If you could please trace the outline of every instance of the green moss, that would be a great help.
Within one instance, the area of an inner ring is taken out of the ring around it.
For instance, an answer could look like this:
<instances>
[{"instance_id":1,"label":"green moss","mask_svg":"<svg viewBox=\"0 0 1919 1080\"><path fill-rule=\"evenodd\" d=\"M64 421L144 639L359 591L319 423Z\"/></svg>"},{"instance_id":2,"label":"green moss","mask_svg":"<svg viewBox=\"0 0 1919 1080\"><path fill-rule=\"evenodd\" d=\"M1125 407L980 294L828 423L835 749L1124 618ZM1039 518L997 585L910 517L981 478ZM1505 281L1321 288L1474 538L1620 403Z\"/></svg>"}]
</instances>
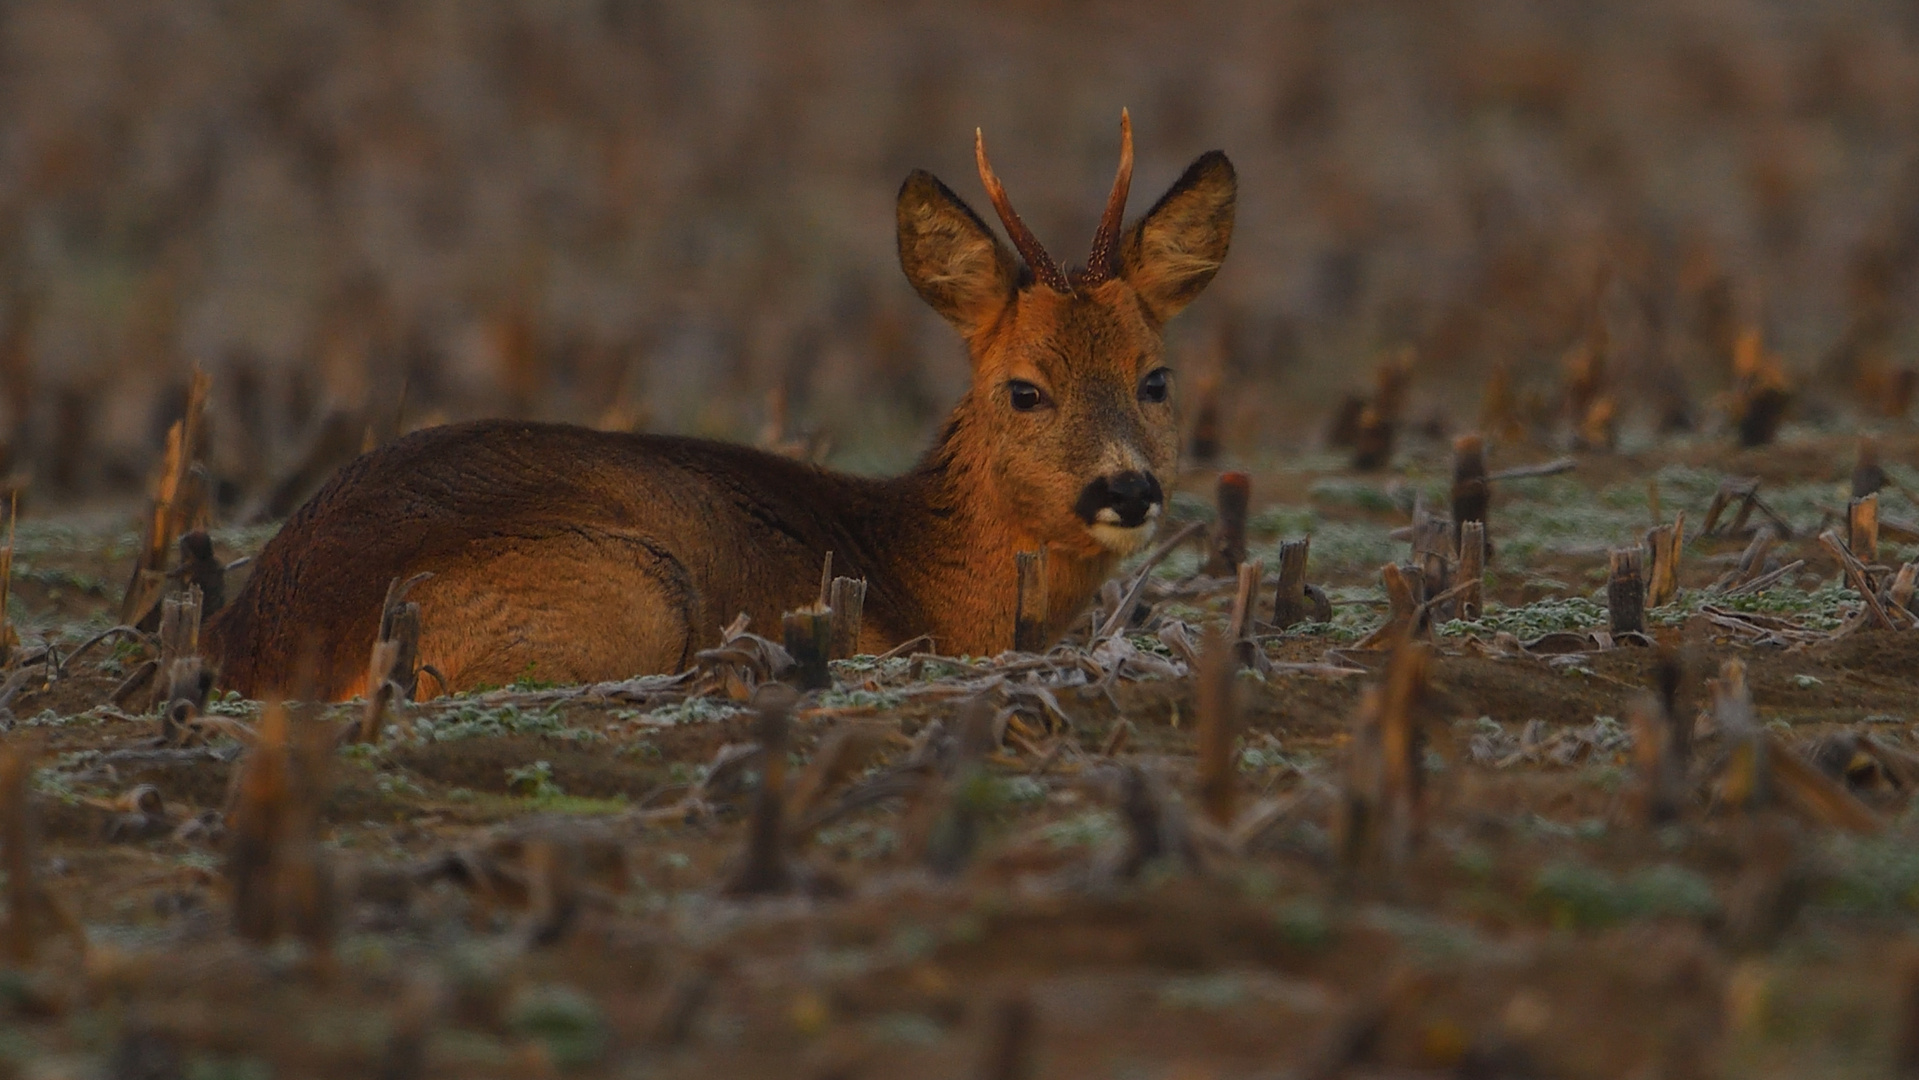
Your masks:
<instances>
[{"instance_id":1,"label":"green moss","mask_svg":"<svg viewBox=\"0 0 1919 1080\"><path fill-rule=\"evenodd\" d=\"M1309 506L1275 504L1265 508L1251 516L1248 523L1248 530L1256 534L1289 538L1312 533L1322 527L1323 519L1317 510Z\"/></svg>"},{"instance_id":2,"label":"green moss","mask_svg":"<svg viewBox=\"0 0 1919 1080\"><path fill-rule=\"evenodd\" d=\"M904 702L904 695L893 691L877 691L855 688L835 688L821 693L818 703L821 708L842 709L859 709L881 711L896 709Z\"/></svg>"},{"instance_id":3,"label":"green moss","mask_svg":"<svg viewBox=\"0 0 1919 1080\"><path fill-rule=\"evenodd\" d=\"M1117 817L1110 811L1102 809L1089 811L1045 825L1040 831L1041 837L1051 846L1057 849L1098 846L1121 836L1123 831Z\"/></svg>"},{"instance_id":4,"label":"green moss","mask_svg":"<svg viewBox=\"0 0 1919 1080\"><path fill-rule=\"evenodd\" d=\"M597 1062L604 1053L608 1037L604 1018L598 1004L583 992L569 986L548 985L530 987L516 996L509 1010L509 1026L519 1035L542 1042L554 1064L567 1069L584 1068Z\"/></svg>"},{"instance_id":5,"label":"green moss","mask_svg":"<svg viewBox=\"0 0 1919 1080\"><path fill-rule=\"evenodd\" d=\"M1586 597L1570 596L1543 599L1523 606L1510 608L1496 603L1488 603L1479 620L1453 620L1440 625L1436 631L1443 636L1455 637L1474 634L1488 637L1503 630L1525 641L1549 632L1587 630L1606 625L1609 614L1604 606Z\"/></svg>"},{"instance_id":6,"label":"green moss","mask_svg":"<svg viewBox=\"0 0 1919 1080\"><path fill-rule=\"evenodd\" d=\"M1158 997L1161 1004L1171 1008L1207 1011L1224 1011L1238 1006L1248 1001L1249 993L1242 976L1230 973L1168 978L1161 986Z\"/></svg>"},{"instance_id":7,"label":"green moss","mask_svg":"<svg viewBox=\"0 0 1919 1080\"><path fill-rule=\"evenodd\" d=\"M679 726L717 722L750 711L736 703L716 697L691 697L682 701L641 713L629 712L617 714L620 719L635 719L649 726Z\"/></svg>"},{"instance_id":8,"label":"green moss","mask_svg":"<svg viewBox=\"0 0 1919 1080\"><path fill-rule=\"evenodd\" d=\"M1391 537L1392 526L1372 522L1319 521L1310 532L1309 578L1321 570L1375 570L1382 565L1402 559L1408 551L1408 545ZM1257 553L1270 569L1278 565L1278 547L1275 543Z\"/></svg>"},{"instance_id":9,"label":"green moss","mask_svg":"<svg viewBox=\"0 0 1919 1080\"><path fill-rule=\"evenodd\" d=\"M1333 936L1331 919L1323 904L1311 898L1299 897L1279 905L1275 912L1275 919L1282 936L1288 943L1296 947L1313 950L1322 949L1331 943Z\"/></svg>"},{"instance_id":10,"label":"green moss","mask_svg":"<svg viewBox=\"0 0 1919 1080\"><path fill-rule=\"evenodd\" d=\"M507 769L507 788L512 793L535 799L550 799L564 794L563 789L554 782L550 762L540 760L524 766Z\"/></svg>"},{"instance_id":11,"label":"green moss","mask_svg":"<svg viewBox=\"0 0 1919 1080\"><path fill-rule=\"evenodd\" d=\"M422 716L415 719L413 725L416 739L427 742L447 742L473 738L521 735L541 736L582 743L596 742L604 738L601 732L566 726L557 709L524 710L511 703L490 707L465 702L455 709L435 716Z\"/></svg>"},{"instance_id":12,"label":"green moss","mask_svg":"<svg viewBox=\"0 0 1919 1080\"><path fill-rule=\"evenodd\" d=\"M1216 510L1213 504L1200 496L1189 492L1175 492L1168 501L1166 507L1167 522L1178 524L1201 522L1210 524L1216 520Z\"/></svg>"},{"instance_id":13,"label":"green moss","mask_svg":"<svg viewBox=\"0 0 1919 1080\"><path fill-rule=\"evenodd\" d=\"M1808 592L1789 585L1780 585L1758 592L1734 595L1711 594L1696 590L1682 591L1672 603L1647 611L1648 624L1656 626L1677 626L1697 615L1704 606L1709 605L1735 611L1787 617L1809 629L1832 630L1841 625L1859 605L1858 595L1838 581L1831 581Z\"/></svg>"},{"instance_id":14,"label":"green moss","mask_svg":"<svg viewBox=\"0 0 1919 1080\"><path fill-rule=\"evenodd\" d=\"M1870 914L1919 913L1919 852L1908 829L1868 838L1838 837L1829 842L1828 850L1833 870L1818 899L1821 904L1844 911Z\"/></svg>"},{"instance_id":15,"label":"green moss","mask_svg":"<svg viewBox=\"0 0 1919 1080\"><path fill-rule=\"evenodd\" d=\"M1410 487L1392 491L1378 483L1343 477L1325 477L1312 482L1307 493L1314 502L1337 507L1344 507L1378 513L1408 512L1413 506L1413 493Z\"/></svg>"},{"instance_id":16,"label":"green moss","mask_svg":"<svg viewBox=\"0 0 1919 1080\"><path fill-rule=\"evenodd\" d=\"M1534 880L1529 901L1556 925L1571 929L1589 929L1642 918L1710 918L1719 911L1719 904L1710 882L1696 872L1674 864L1660 864L1637 870L1622 880L1597 867L1565 860L1544 866Z\"/></svg>"},{"instance_id":17,"label":"green moss","mask_svg":"<svg viewBox=\"0 0 1919 1080\"><path fill-rule=\"evenodd\" d=\"M555 689L559 687L561 683L537 678L535 673L537 668L537 661L530 661L516 679L511 683L510 688L516 691L541 691Z\"/></svg>"}]
</instances>

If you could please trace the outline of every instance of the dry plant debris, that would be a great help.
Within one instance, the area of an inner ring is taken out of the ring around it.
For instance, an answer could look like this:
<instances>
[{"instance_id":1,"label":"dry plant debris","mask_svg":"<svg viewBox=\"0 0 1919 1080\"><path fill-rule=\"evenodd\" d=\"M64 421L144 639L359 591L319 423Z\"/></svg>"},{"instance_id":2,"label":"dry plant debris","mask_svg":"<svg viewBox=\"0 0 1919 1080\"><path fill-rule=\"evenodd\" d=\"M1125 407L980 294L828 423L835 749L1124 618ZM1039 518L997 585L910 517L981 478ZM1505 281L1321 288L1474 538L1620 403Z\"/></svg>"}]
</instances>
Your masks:
<instances>
[{"instance_id":1,"label":"dry plant debris","mask_svg":"<svg viewBox=\"0 0 1919 1080\"><path fill-rule=\"evenodd\" d=\"M28 634L0 671L14 733L43 739L0 841L36 932L18 1024L38 1046L72 1047L54 1015L92 1015L99 985L140 1007L97 1053L120 1060L243 1052L286 1071L309 1059L338 1075L612 1074L634 1062L753 1075L931 1068L1073 1076L1083 1030L1139 1062L1201 1061L1223 1076L1247 1060L1319 1076L1382 1070L1601 1077L1734 1061L1782 1042L1715 1019L1744 994L1802 1003L1820 985L1892 1027L1903 984L1858 975L1910 923L1907 808L1919 788L1919 743L1908 715L1919 628L1911 616L1919 563L1883 529L1877 559L1860 558L1834 503L1770 468L1765 491L1706 470L1660 466L1658 507L1626 459L1499 467L1464 443L1413 498L1300 514L1283 503L1302 482L1283 473L1249 482L1243 560L1217 577L1202 524L1180 524L1125 569L1061 642L984 657L942 656L923 640L884 657L860 655L838 626L856 582L825 575L824 679L803 690L795 651L736 622L686 673L587 686L523 684L449 698L431 678L403 581L390 589L364 701L324 709L228 700L194 671L190 574L160 603L160 628ZM347 1048L301 1017L318 1008L375 1023ZM1583 530L1542 545L1540 500ZM215 1031L171 1002L211 1002L237 1026ZM1905 444L1888 438L1878 450L1890 470ZM60 965L84 939L87 967Z\"/></svg>"}]
</instances>

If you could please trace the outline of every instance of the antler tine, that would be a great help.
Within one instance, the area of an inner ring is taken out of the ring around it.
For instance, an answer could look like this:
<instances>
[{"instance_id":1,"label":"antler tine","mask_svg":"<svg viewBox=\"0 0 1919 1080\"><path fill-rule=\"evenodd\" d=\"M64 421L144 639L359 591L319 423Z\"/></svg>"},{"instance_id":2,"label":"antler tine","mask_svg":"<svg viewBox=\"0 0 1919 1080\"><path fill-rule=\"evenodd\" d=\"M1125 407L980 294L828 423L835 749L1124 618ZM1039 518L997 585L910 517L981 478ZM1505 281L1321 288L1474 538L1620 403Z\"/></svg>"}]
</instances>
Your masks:
<instances>
[{"instance_id":1,"label":"antler tine","mask_svg":"<svg viewBox=\"0 0 1919 1080\"><path fill-rule=\"evenodd\" d=\"M982 183L1013 244L1039 281L1060 293L1071 293L1072 287L1065 274L1051 257L1013 209L1002 184L989 163L984 145L983 130L976 128L976 160Z\"/></svg>"},{"instance_id":2,"label":"antler tine","mask_svg":"<svg viewBox=\"0 0 1919 1080\"><path fill-rule=\"evenodd\" d=\"M1086 269L1079 279L1084 283L1093 284L1110 279L1116 271L1116 258L1134 163L1132 131L1129 112L1122 108L1120 160L1113 187L1094 237Z\"/></svg>"}]
</instances>

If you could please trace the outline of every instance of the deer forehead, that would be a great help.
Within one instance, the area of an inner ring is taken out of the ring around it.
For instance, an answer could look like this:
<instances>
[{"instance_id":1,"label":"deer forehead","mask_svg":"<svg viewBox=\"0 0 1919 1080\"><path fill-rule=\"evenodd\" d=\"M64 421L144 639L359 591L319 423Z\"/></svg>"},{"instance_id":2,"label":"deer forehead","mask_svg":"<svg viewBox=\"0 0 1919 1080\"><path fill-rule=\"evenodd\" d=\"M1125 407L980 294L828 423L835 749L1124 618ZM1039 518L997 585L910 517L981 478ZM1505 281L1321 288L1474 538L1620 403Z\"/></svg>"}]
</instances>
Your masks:
<instances>
[{"instance_id":1,"label":"deer forehead","mask_svg":"<svg viewBox=\"0 0 1919 1080\"><path fill-rule=\"evenodd\" d=\"M1158 364L1162 337L1143 315L1136 296L1123 283L1109 282L1082 294L1064 296L1040 286L1024 289L999 335L983 358L982 373L992 380L1008 378L1037 379L1058 390L1112 383L1125 386L1129 394L1135 380Z\"/></svg>"}]
</instances>

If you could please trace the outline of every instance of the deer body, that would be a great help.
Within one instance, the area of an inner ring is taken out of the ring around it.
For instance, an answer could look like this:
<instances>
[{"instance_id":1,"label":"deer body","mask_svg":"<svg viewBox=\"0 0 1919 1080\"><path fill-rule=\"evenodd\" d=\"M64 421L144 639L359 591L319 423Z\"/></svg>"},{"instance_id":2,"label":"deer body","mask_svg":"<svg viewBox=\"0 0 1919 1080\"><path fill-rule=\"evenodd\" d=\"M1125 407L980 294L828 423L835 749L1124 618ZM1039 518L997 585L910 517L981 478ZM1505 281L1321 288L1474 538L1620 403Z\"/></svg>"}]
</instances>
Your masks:
<instances>
[{"instance_id":1,"label":"deer body","mask_svg":"<svg viewBox=\"0 0 1919 1080\"><path fill-rule=\"evenodd\" d=\"M459 689L529 678L555 682L599 681L683 669L742 611L762 633L778 626L781 613L812 602L827 551L839 573L868 579L860 649L878 652L924 632L946 653L993 654L1011 645L1016 603L1014 552L1048 551L1049 639L1063 632L1124 555L1149 535L1163 499L1157 478L1173 468L1177 441L1159 348L1162 323L1212 278L1230 235L1234 177L1222 154L1204 156L1136 227L1119 234L1131 158L1128 129L1119 177L1088 268L1069 277L1054 266L1009 208L980 148L981 175L1026 263L1025 271L962 202L929 174L915 173L900 192L901 266L923 296L967 337L975 379L934 446L908 474L887 480L852 477L737 445L692 439L609 433L565 425L483 421L422 430L360 457L327 483L263 550L245 589L208 625L208 648L225 686L254 696L305 689L331 700L360 693L389 582L431 571L409 596L421 605L420 657Z\"/></svg>"}]
</instances>

